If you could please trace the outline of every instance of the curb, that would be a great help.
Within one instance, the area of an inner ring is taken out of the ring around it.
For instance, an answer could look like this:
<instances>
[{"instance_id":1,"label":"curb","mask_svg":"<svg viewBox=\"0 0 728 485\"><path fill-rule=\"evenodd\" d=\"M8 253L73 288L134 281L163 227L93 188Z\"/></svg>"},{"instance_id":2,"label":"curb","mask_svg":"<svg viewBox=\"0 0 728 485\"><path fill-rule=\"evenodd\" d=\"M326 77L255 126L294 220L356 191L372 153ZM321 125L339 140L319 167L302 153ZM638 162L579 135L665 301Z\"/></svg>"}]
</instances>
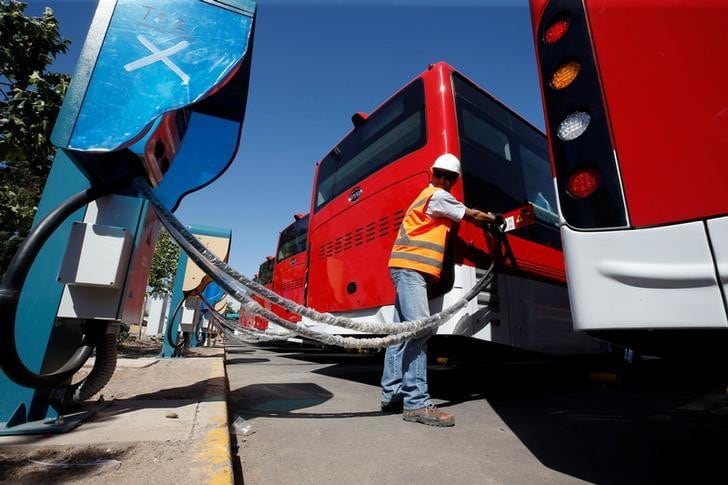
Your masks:
<instances>
[{"instance_id":1,"label":"curb","mask_svg":"<svg viewBox=\"0 0 728 485\"><path fill-rule=\"evenodd\" d=\"M204 483L219 485L232 485L234 481L232 459L231 441L228 424L227 395L224 389L222 395L216 393L202 399L199 404L197 420L199 429L193 434L199 435L199 445L194 447L192 463L190 463L190 467L199 471L200 475L205 477ZM219 378L226 380L225 368L224 357L215 360L210 378L214 379Z\"/></svg>"}]
</instances>

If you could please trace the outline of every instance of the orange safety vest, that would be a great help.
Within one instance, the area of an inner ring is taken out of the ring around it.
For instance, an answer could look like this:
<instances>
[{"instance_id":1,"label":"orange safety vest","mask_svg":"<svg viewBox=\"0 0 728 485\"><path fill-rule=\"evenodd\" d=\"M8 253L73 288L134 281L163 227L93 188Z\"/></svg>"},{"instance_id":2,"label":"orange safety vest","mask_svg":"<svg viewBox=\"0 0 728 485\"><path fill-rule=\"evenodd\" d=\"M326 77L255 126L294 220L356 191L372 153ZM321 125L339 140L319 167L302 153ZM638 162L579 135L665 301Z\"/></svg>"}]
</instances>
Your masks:
<instances>
[{"instance_id":1,"label":"orange safety vest","mask_svg":"<svg viewBox=\"0 0 728 485\"><path fill-rule=\"evenodd\" d=\"M439 188L430 185L422 191L412 204L407 211L400 227L398 237L393 246L388 265L389 267L410 269L433 276L438 281L442 271L445 252L445 244L454 221L446 217L433 218L426 214L426 209L432 196Z\"/></svg>"}]
</instances>

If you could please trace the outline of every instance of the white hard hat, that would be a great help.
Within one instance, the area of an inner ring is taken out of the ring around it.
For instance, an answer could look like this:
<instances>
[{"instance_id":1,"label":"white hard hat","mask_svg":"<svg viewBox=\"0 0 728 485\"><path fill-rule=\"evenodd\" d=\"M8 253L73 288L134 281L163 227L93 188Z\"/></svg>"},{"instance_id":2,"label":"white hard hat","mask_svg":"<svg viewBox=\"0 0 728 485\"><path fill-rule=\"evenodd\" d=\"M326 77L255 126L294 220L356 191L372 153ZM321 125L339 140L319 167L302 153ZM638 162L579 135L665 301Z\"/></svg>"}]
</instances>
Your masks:
<instances>
[{"instance_id":1,"label":"white hard hat","mask_svg":"<svg viewBox=\"0 0 728 485\"><path fill-rule=\"evenodd\" d=\"M438 169L453 172L459 175L461 174L461 165L459 159L454 155L450 153L446 153L441 155L437 158L432 166L432 169Z\"/></svg>"}]
</instances>

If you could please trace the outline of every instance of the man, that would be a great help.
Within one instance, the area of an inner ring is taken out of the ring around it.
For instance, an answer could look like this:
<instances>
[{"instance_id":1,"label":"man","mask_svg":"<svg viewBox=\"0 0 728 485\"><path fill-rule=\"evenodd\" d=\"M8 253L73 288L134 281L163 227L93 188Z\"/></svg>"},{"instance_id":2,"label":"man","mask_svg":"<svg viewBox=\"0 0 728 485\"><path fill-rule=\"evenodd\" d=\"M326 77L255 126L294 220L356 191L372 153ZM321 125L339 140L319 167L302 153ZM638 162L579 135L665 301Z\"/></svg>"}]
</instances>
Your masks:
<instances>
[{"instance_id":1,"label":"man","mask_svg":"<svg viewBox=\"0 0 728 485\"><path fill-rule=\"evenodd\" d=\"M431 184L421 192L409 208L404 218L388 264L396 293L394 321L401 322L421 319L429 317L428 288L440 279L445 253L445 245L452 226L464 218L478 226L502 223L502 216L466 207L449 192L461 173L460 162L453 154L447 153L438 157L432 166ZM430 334L387 348L381 384L382 388L381 409L387 412L403 410L403 420L435 426L454 426L454 416L436 407L431 403L427 383L427 367L426 344Z\"/></svg>"}]
</instances>

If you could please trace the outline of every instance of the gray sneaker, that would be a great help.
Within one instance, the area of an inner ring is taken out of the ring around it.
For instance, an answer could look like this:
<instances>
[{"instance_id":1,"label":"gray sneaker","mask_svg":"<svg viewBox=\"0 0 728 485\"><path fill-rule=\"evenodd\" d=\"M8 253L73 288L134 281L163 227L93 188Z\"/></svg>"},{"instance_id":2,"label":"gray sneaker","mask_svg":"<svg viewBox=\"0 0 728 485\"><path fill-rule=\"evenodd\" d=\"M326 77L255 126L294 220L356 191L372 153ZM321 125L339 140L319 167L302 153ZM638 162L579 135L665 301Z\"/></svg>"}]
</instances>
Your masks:
<instances>
[{"instance_id":1,"label":"gray sneaker","mask_svg":"<svg viewBox=\"0 0 728 485\"><path fill-rule=\"evenodd\" d=\"M453 415L440 409L433 405L428 406L412 410L403 410L403 420L411 422L417 422L432 426L445 427L454 426L455 422Z\"/></svg>"}]
</instances>

